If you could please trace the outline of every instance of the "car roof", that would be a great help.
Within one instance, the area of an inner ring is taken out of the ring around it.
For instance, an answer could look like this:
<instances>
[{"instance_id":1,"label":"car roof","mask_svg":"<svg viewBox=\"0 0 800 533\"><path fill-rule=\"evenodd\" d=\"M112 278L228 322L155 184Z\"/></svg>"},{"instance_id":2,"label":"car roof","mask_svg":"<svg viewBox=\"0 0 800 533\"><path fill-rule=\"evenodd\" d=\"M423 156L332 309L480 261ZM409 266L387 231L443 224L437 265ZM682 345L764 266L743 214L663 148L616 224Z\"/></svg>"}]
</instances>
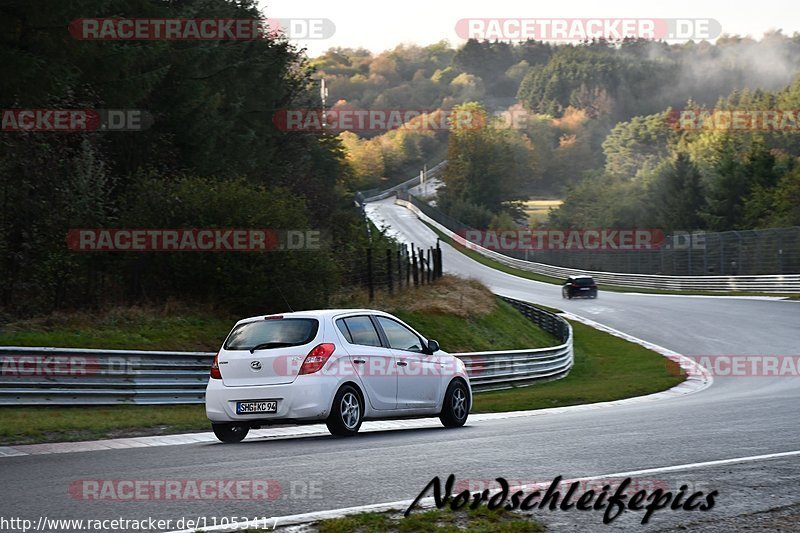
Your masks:
<instances>
[{"instance_id":1,"label":"car roof","mask_svg":"<svg viewBox=\"0 0 800 533\"><path fill-rule=\"evenodd\" d=\"M569 279L578 279L582 278L587 279L593 279L593 277L588 275L572 275L574 276L569 276Z\"/></svg>"},{"instance_id":2,"label":"car roof","mask_svg":"<svg viewBox=\"0 0 800 533\"><path fill-rule=\"evenodd\" d=\"M358 308L342 308L340 309L322 309L282 313L277 313L266 315L261 315L245 318L238 321L237 324L258 320L263 320L270 317L295 318L325 318L344 314L359 313L368 313L385 315L390 316L389 314L383 311L370 309Z\"/></svg>"}]
</instances>

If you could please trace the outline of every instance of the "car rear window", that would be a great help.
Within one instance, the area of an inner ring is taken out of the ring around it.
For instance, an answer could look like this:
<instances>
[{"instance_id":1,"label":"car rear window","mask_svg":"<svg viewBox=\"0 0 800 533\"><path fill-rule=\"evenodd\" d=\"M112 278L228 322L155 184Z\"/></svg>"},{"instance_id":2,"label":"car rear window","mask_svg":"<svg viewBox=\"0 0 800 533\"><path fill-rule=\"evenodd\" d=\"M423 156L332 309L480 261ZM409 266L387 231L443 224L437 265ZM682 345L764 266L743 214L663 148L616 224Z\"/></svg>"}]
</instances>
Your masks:
<instances>
[{"instance_id":1,"label":"car rear window","mask_svg":"<svg viewBox=\"0 0 800 533\"><path fill-rule=\"evenodd\" d=\"M576 280L575 278L575 283L579 286L590 286L594 284L594 280L591 278L577 278Z\"/></svg>"},{"instance_id":2,"label":"car rear window","mask_svg":"<svg viewBox=\"0 0 800 533\"><path fill-rule=\"evenodd\" d=\"M225 350L248 350L256 346L275 343L274 348L303 345L312 341L316 336L319 326L318 320L309 318L285 318L285 319L253 321L236 326L229 335L224 346Z\"/></svg>"}]
</instances>

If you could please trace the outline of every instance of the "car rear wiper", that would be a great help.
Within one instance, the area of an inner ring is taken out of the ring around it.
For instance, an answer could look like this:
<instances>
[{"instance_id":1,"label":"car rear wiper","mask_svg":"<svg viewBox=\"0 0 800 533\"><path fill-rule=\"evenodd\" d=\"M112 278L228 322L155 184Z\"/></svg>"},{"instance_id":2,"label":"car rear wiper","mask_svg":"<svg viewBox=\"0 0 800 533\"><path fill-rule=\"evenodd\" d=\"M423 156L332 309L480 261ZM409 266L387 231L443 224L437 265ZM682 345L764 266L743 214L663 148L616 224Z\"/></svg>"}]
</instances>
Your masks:
<instances>
[{"instance_id":1,"label":"car rear wiper","mask_svg":"<svg viewBox=\"0 0 800 533\"><path fill-rule=\"evenodd\" d=\"M269 342L265 343L259 344L250 349L250 354L254 353L254 351L262 349L275 348L285 347L294 345L292 343L280 342Z\"/></svg>"}]
</instances>

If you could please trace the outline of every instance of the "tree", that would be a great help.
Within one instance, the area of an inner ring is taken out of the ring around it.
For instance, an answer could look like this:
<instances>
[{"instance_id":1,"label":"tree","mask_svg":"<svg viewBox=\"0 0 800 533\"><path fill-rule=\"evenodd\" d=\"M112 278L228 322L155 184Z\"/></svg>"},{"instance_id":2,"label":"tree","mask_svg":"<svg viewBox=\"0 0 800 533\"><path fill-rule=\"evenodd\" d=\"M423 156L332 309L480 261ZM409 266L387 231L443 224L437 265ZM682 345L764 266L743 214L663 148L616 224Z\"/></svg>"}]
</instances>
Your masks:
<instances>
[{"instance_id":1,"label":"tree","mask_svg":"<svg viewBox=\"0 0 800 533\"><path fill-rule=\"evenodd\" d=\"M318 97L305 56L280 35L251 41L123 41L90 43L72 38L66 30L71 21L82 18L132 15L143 18L186 18L255 19L262 16L254 0L183 0L179 2L152 2L147 0L49 1L37 2L5 2L1 9L5 31L0 62L16 71L0 87L0 100L19 109L145 109L155 120L146 131L77 133L4 133L0 139L0 205L4 206L0 221L0 304L3 312L22 315L62 308L77 308L116 304L142 296L156 302L175 296L200 300L210 287L238 283L260 267L254 255L220 254L214 260L201 253L193 260L203 262L209 285L193 280L193 268L173 268L183 260L164 256L147 261L148 254L77 254L66 248L65 237L71 228L138 227L158 217L162 224L200 225L253 224L266 219L255 217L230 218L244 206L229 207L239 201L265 214L275 207L270 223L285 228L328 225L343 201L335 186L348 173L341 144L334 136L280 131L271 120L277 109L310 107ZM292 269L294 259L277 255L268 260L286 272L314 272L313 260L302 268ZM147 292L133 289L138 266L147 265L153 283ZM318 287L308 292L306 303L325 304L325 293ZM133 210L157 191L166 195L148 209ZM260 292L262 311L282 302L266 292ZM317 271L319 280L336 258L325 255ZM189 187L170 187L185 176L193 176ZM221 211L223 192L227 195L229 214ZM277 208L286 201L293 209Z\"/></svg>"},{"instance_id":2,"label":"tree","mask_svg":"<svg viewBox=\"0 0 800 533\"><path fill-rule=\"evenodd\" d=\"M714 178L710 185L708 199L708 210L706 217L709 228L718 231L725 231L739 228L743 220L744 210L744 201L750 190L745 169L739 157L739 143L734 139L729 137L720 152L714 166Z\"/></svg>"},{"instance_id":3,"label":"tree","mask_svg":"<svg viewBox=\"0 0 800 533\"><path fill-rule=\"evenodd\" d=\"M378 186L384 173L384 158L379 140L360 139L354 132L346 131L338 135L347 154L347 160L353 171L353 181L347 185L353 191L369 189Z\"/></svg>"},{"instance_id":4,"label":"tree","mask_svg":"<svg viewBox=\"0 0 800 533\"><path fill-rule=\"evenodd\" d=\"M661 113L644 117L635 117L627 122L621 122L614 126L602 145L606 160L605 171L620 178L630 179L654 169L669 153L670 146L676 141L678 135L666 124L667 113Z\"/></svg>"},{"instance_id":5,"label":"tree","mask_svg":"<svg viewBox=\"0 0 800 533\"><path fill-rule=\"evenodd\" d=\"M772 209L763 224L764 227L775 227L800 226L800 164L796 163L794 169L789 172L782 177L778 185L772 192Z\"/></svg>"},{"instance_id":6,"label":"tree","mask_svg":"<svg viewBox=\"0 0 800 533\"><path fill-rule=\"evenodd\" d=\"M691 231L704 228L704 221L702 215L706 207L705 195L702 185L700 172L685 152L678 152L676 156L663 167L657 175L653 184L652 205L656 212L656 219L660 227L667 230L674 230Z\"/></svg>"},{"instance_id":7,"label":"tree","mask_svg":"<svg viewBox=\"0 0 800 533\"><path fill-rule=\"evenodd\" d=\"M451 130L448 146L448 164L444 174L445 189L442 194L445 198L444 205L458 201L482 207L493 213L498 213L506 208L506 203L522 198L521 187L530 168L530 142L516 130L500 129L489 123L486 117L486 111L482 105L472 102L456 107L453 112L470 114L474 119L471 127Z\"/></svg>"}]
</instances>

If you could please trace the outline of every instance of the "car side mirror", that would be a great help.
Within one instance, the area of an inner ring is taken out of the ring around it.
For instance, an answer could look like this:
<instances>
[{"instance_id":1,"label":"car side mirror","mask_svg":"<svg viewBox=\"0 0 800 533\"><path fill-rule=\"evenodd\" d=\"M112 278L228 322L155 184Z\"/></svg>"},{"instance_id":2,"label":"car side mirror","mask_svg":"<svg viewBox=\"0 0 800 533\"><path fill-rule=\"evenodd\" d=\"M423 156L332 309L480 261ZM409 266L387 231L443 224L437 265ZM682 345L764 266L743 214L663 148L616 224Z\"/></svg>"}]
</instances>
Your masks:
<instances>
[{"instance_id":1,"label":"car side mirror","mask_svg":"<svg viewBox=\"0 0 800 533\"><path fill-rule=\"evenodd\" d=\"M440 348L439 343L435 340L428 340L427 343L427 349L428 353L432 354L439 350Z\"/></svg>"}]
</instances>

